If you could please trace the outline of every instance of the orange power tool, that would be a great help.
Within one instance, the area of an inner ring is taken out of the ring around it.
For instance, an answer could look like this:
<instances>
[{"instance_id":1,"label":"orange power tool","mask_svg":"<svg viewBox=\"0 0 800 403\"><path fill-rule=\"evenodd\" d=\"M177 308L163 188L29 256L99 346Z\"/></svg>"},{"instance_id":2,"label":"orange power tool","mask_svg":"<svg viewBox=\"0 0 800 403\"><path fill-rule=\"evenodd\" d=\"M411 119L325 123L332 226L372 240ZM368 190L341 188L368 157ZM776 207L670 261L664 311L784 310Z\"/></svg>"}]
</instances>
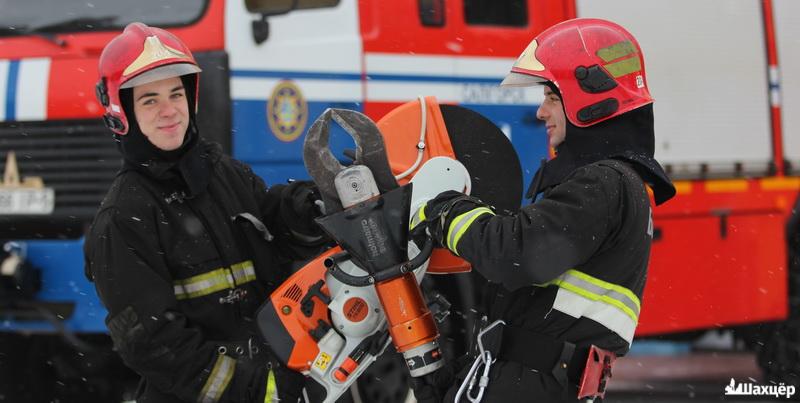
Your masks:
<instances>
[{"instance_id":1,"label":"orange power tool","mask_svg":"<svg viewBox=\"0 0 800 403\"><path fill-rule=\"evenodd\" d=\"M443 365L436 323L426 304L418 284L426 272L449 273L469 270L469 265L445 250L434 250L429 239L422 246L408 240L409 214L442 191L453 190L491 195L509 194L509 198L494 197L494 204L516 209L521 198L521 175L516 155L506 137L491 122L474 112L455 106L440 107L432 97L398 107L377 124L359 112L335 109L326 110L309 129L304 145L304 162L309 173L319 188L326 210L318 222L338 245L307 264L274 291L258 314L258 327L277 355L290 368L308 375L326 389L326 402L334 402L384 350L391 343L403 355L411 375L417 377L434 371ZM328 145L330 121L336 122L356 141L355 163L345 168L332 154ZM465 152L461 159L450 143L455 133L467 132L443 118L442 111L448 111L453 122L465 122L465 127L482 137L478 142L483 152ZM477 184L468 167L475 168L493 162L498 163L497 179L485 184ZM448 125L457 128L448 132Z\"/></svg>"}]
</instances>

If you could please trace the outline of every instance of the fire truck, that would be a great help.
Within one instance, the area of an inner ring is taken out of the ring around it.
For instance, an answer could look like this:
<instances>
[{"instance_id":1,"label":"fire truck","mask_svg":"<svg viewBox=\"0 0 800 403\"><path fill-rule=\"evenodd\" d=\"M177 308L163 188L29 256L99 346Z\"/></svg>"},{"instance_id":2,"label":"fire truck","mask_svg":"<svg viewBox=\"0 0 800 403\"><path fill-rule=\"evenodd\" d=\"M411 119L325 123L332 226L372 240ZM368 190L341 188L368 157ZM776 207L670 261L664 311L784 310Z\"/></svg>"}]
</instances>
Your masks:
<instances>
[{"instance_id":1,"label":"fire truck","mask_svg":"<svg viewBox=\"0 0 800 403\"><path fill-rule=\"evenodd\" d=\"M759 350L769 376L782 377L800 364L800 356L787 354L800 340L796 327L800 239L796 202L800 184L800 74L800 11L800 4L791 0L674 0L669 2L625 0L403 0L136 0L34 2L8 0L0 14L0 158L6 170L0 190L0 239L3 245L0 290L0 396L21 396L33 401L48 396L100 396L104 400L123 398L134 376L114 356L103 320L106 314L84 272L83 235L121 162L117 147L100 118L102 109L94 96L98 57L105 44L133 20L168 29L186 42L202 67L199 124L203 135L249 165L270 184L305 177L301 148L309 124L328 107L358 110L377 120L397 106L421 95L470 108L489 118L509 137L522 163L524 184L528 185L542 158L549 156L544 129L534 115L542 97L538 89L498 88L498 84L533 36L552 24L577 16L606 18L629 28L642 45L656 114L656 155L676 182L678 197L654 210L654 247L637 336L650 337L731 328ZM354 392L361 401L402 401L407 395L402 366L388 361L373 365L380 376L365 375ZM453 275L432 280L455 304L451 338L468 325L481 281L476 275ZM347 139L332 138L332 148L348 148Z\"/></svg>"}]
</instances>

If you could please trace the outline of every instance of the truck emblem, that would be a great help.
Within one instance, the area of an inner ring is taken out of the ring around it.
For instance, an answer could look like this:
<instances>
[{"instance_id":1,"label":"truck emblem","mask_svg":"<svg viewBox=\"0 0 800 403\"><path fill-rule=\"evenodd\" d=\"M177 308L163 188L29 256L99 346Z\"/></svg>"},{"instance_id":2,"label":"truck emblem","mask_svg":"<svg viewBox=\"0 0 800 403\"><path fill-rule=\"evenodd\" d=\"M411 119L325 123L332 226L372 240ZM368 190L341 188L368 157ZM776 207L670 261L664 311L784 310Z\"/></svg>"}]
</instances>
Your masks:
<instances>
[{"instance_id":1,"label":"truck emblem","mask_svg":"<svg viewBox=\"0 0 800 403\"><path fill-rule=\"evenodd\" d=\"M298 138L303 132L307 123L308 113L308 106L299 88L291 81L280 81L274 89L268 101L266 113L269 126L273 134L280 140L286 142L290 142Z\"/></svg>"}]
</instances>

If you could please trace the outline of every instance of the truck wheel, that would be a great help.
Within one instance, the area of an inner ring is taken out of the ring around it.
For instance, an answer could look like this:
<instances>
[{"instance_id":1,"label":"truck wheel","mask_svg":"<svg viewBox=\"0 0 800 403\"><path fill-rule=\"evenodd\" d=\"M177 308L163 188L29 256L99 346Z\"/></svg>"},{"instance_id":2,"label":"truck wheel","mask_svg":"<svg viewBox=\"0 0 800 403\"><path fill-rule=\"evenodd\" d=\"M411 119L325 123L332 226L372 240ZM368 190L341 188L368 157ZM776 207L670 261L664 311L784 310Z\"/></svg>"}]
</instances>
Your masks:
<instances>
[{"instance_id":1,"label":"truck wheel","mask_svg":"<svg viewBox=\"0 0 800 403\"><path fill-rule=\"evenodd\" d=\"M796 389L800 389L800 197L796 204L793 215L787 224L787 239L789 279L789 318L784 322L775 324L758 353L758 361L764 372L765 379L778 384L793 385ZM800 396L796 394L793 400L800 400Z\"/></svg>"},{"instance_id":2,"label":"truck wheel","mask_svg":"<svg viewBox=\"0 0 800 403\"><path fill-rule=\"evenodd\" d=\"M758 357L758 363L764 371L765 380L779 384L792 385L796 388L800 387L800 319L791 318L785 322L778 324L759 352Z\"/></svg>"}]
</instances>

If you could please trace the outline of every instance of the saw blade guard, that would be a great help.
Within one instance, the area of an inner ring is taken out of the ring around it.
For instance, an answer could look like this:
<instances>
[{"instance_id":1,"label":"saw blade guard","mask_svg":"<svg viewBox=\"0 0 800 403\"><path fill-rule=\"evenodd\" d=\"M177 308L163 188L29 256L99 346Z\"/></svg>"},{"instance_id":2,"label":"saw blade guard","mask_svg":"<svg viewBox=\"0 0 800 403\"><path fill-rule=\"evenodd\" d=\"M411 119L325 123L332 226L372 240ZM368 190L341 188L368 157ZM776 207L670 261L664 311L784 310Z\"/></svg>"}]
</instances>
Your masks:
<instances>
[{"instance_id":1,"label":"saw blade guard","mask_svg":"<svg viewBox=\"0 0 800 403\"><path fill-rule=\"evenodd\" d=\"M523 180L519 158L510 141L496 125L477 112L457 105L440 105L435 97L429 96L405 103L392 110L377 122L377 127L384 137L385 147L392 173L400 185L410 182L414 184L411 209L412 215L421 203L446 190L461 191L476 197L495 208L499 212L519 210L522 199ZM433 249L428 268L428 273L441 274L469 271L471 267L467 262L444 249Z\"/></svg>"}]
</instances>

